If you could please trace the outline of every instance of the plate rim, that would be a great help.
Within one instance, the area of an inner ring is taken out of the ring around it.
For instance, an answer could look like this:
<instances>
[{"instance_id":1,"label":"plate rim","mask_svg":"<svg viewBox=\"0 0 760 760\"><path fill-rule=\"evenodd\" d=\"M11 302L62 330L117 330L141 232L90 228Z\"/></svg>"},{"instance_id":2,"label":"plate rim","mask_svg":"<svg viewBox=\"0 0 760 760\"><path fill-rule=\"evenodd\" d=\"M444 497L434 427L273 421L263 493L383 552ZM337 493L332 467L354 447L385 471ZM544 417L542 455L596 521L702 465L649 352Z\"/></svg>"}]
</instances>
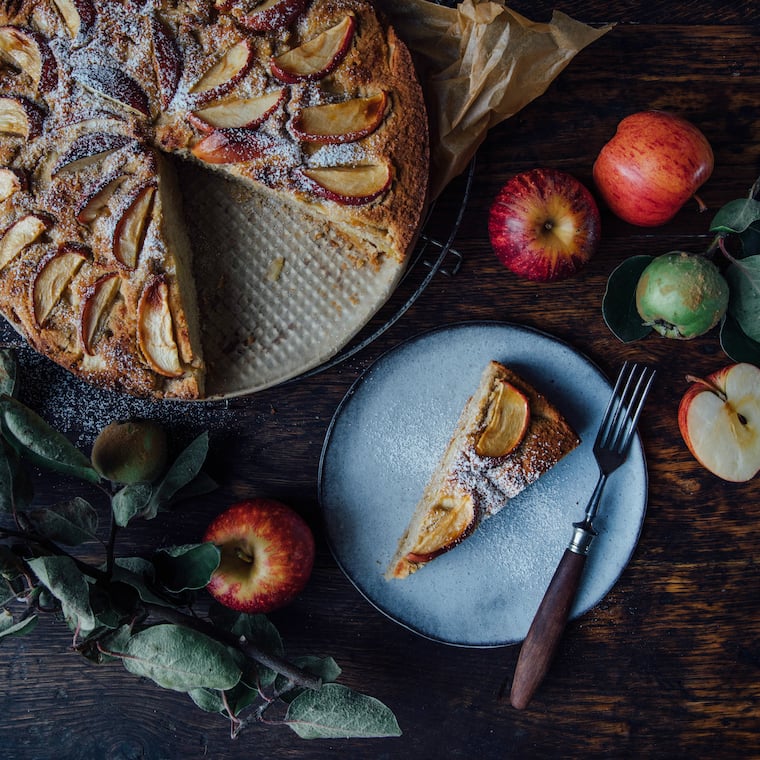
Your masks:
<instances>
[{"instance_id":1,"label":"plate rim","mask_svg":"<svg viewBox=\"0 0 760 760\"><path fill-rule=\"evenodd\" d=\"M461 320L421 331L402 340L385 350L370 362L353 381L341 399L332 416L324 437L319 460L317 482L317 495L323 531L330 553L343 574L367 602L392 622L427 640L455 647L469 649L492 649L520 645L523 639L513 641L477 643L454 641L423 631L406 621L402 620L373 598L360 584L347 569L339 557L326 522L324 469L330 443L336 426L344 409L373 370L391 355L414 343L439 334L464 328L491 328L514 329L546 338L568 350L583 360L600 376L611 392L614 384L598 364L586 354L573 346L567 341L539 328L507 320L478 320ZM638 428L634 436L634 443L640 448L643 480L643 506L640 519L630 549L621 565L621 570L611 581L597 600L570 615L569 620L575 620L583 616L602 602L618 582L627 568L638 546L646 517L649 499L649 475L644 446Z\"/></svg>"}]
</instances>

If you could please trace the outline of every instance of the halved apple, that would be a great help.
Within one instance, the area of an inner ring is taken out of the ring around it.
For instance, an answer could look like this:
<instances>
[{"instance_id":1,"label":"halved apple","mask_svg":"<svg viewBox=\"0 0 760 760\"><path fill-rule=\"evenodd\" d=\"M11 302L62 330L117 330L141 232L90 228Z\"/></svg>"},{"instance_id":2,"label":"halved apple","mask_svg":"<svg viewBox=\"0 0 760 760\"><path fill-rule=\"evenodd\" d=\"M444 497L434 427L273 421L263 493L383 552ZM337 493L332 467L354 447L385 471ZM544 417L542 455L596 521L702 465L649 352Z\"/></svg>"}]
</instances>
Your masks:
<instances>
[{"instance_id":1,"label":"halved apple","mask_svg":"<svg viewBox=\"0 0 760 760\"><path fill-rule=\"evenodd\" d=\"M58 10L68 31L72 38L77 38L80 34L84 34L94 25L96 18L96 12L94 6L90 0L52 0Z\"/></svg>"},{"instance_id":2,"label":"halved apple","mask_svg":"<svg viewBox=\"0 0 760 760\"><path fill-rule=\"evenodd\" d=\"M423 527L420 531L421 541L405 556L408 561L416 563L426 563L455 546L472 533L478 522L476 506L471 496L467 494L441 493L435 505L425 516Z\"/></svg>"},{"instance_id":3,"label":"halved apple","mask_svg":"<svg viewBox=\"0 0 760 760\"><path fill-rule=\"evenodd\" d=\"M188 119L193 126L200 131L207 133L217 129L244 128L252 129L263 123L284 101L287 93L287 89L283 88L259 96L248 98L233 98L189 113Z\"/></svg>"},{"instance_id":4,"label":"halved apple","mask_svg":"<svg viewBox=\"0 0 760 760\"><path fill-rule=\"evenodd\" d=\"M124 135L102 132L92 132L83 135L73 141L67 150L63 152L56 162L51 172L51 176L55 177L62 172L78 171L90 165L103 159L108 155L131 143L137 144L133 139Z\"/></svg>"},{"instance_id":5,"label":"halved apple","mask_svg":"<svg viewBox=\"0 0 760 760\"><path fill-rule=\"evenodd\" d=\"M232 9L233 14L241 25L254 31L268 31L285 30L305 8L307 0L264 0L250 9L247 4L244 10Z\"/></svg>"},{"instance_id":6,"label":"halved apple","mask_svg":"<svg viewBox=\"0 0 760 760\"><path fill-rule=\"evenodd\" d=\"M28 246L35 242L49 226L49 221L43 217L35 214L26 214L18 219L7 228L0 239L0 270L2 270Z\"/></svg>"},{"instance_id":7,"label":"halved apple","mask_svg":"<svg viewBox=\"0 0 760 760\"><path fill-rule=\"evenodd\" d=\"M303 141L330 143L343 143L357 141L372 133L382 123L387 105L387 96L384 91L376 95L364 98L356 98L339 102L307 107L298 112L293 118L291 126L297 137Z\"/></svg>"},{"instance_id":8,"label":"halved apple","mask_svg":"<svg viewBox=\"0 0 760 760\"><path fill-rule=\"evenodd\" d=\"M169 33L164 24L153 15L149 21L149 27L153 53L153 65L160 92L160 100L162 108L166 109L175 95L177 87L181 77L183 66L182 55L174 39Z\"/></svg>"},{"instance_id":9,"label":"halved apple","mask_svg":"<svg viewBox=\"0 0 760 760\"><path fill-rule=\"evenodd\" d=\"M82 309L79 324L79 333L82 346L85 353L92 356L100 333L107 322L115 300L120 291L121 279L117 273L112 272L104 275L87 288L82 303Z\"/></svg>"},{"instance_id":10,"label":"halved apple","mask_svg":"<svg viewBox=\"0 0 760 760\"><path fill-rule=\"evenodd\" d=\"M58 79L57 70L57 62L45 38L38 31L9 25L0 27L0 56L29 76L33 81L35 89L45 93L55 88Z\"/></svg>"},{"instance_id":11,"label":"halved apple","mask_svg":"<svg viewBox=\"0 0 760 760\"><path fill-rule=\"evenodd\" d=\"M64 243L41 260L32 283L32 299L35 321L38 328L43 327L48 318L61 299L66 289L88 256L89 252L85 246L73 243Z\"/></svg>"},{"instance_id":12,"label":"halved apple","mask_svg":"<svg viewBox=\"0 0 760 760\"><path fill-rule=\"evenodd\" d=\"M305 168L300 171L308 181L309 188L314 194L344 205L361 205L373 201L385 192L391 185L393 174L390 166L384 163L339 167L325 167Z\"/></svg>"},{"instance_id":13,"label":"halved apple","mask_svg":"<svg viewBox=\"0 0 760 760\"><path fill-rule=\"evenodd\" d=\"M26 174L20 170L8 167L0 167L0 202L5 201L17 192L28 187L28 180Z\"/></svg>"},{"instance_id":14,"label":"halved apple","mask_svg":"<svg viewBox=\"0 0 760 760\"><path fill-rule=\"evenodd\" d=\"M248 71L254 61L254 52L250 42L247 38L240 41L227 50L201 77L189 90L190 94L196 96L202 103L217 99L229 92Z\"/></svg>"},{"instance_id":15,"label":"halved apple","mask_svg":"<svg viewBox=\"0 0 760 760\"><path fill-rule=\"evenodd\" d=\"M93 65L76 67L72 72L73 78L85 89L118 105L126 108L132 112L145 117L150 115L149 101L145 92L138 83L118 67L104 64L91 64Z\"/></svg>"},{"instance_id":16,"label":"halved apple","mask_svg":"<svg viewBox=\"0 0 760 760\"><path fill-rule=\"evenodd\" d=\"M531 419L529 400L518 388L503 380L499 380L491 399L486 426L479 437L475 448L478 455L488 457L500 457L505 456L515 449L523 439L528 428Z\"/></svg>"},{"instance_id":17,"label":"halved apple","mask_svg":"<svg viewBox=\"0 0 760 760\"><path fill-rule=\"evenodd\" d=\"M135 192L126 209L117 222L114 228L112 244L113 253L118 262L129 269L134 269L137 264L151 216L155 194L157 189L155 182L149 182L142 186Z\"/></svg>"},{"instance_id":18,"label":"halved apple","mask_svg":"<svg viewBox=\"0 0 760 760\"><path fill-rule=\"evenodd\" d=\"M0 98L0 133L21 137L31 141L42 133L44 119L44 112L30 100L18 95L11 95Z\"/></svg>"},{"instance_id":19,"label":"halved apple","mask_svg":"<svg viewBox=\"0 0 760 760\"><path fill-rule=\"evenodd\" d=\"M169 287L166 275L158 275L147 283L140 297L137 315L137 328L138 344L143 355L150 367L157 373L167 377L179 377L183 372L174 333L173 320L169 303Z\"/></svg>"},{"instance_id":20,"label":"halved apple","mask_svg":"<svg viewBox=\"0 0 760 760\"><path fill-rule=\"evenodd\" d=\"M291 84L301 81L313 81L325 77L339 65L349 50L353 37L356 23L353 15L347 15L337 24L299 46L291 49L271 59L270 66L273 75L285 83Z\"/></svg>"},{"instance_id":21,"label":"halved apple","mask_svg":"<svg viewBox=\"0 0 760 760\"><path fill-rule=\"evenodd\" d=\"M94 186L87 190L83 200L76 209L76 220L83 224L90 224L102 215L115 191L127 178L128 174L119 173L111 175L97 181Z\"/></svg>"},{"instance_id":22,"label":"halved apple","mask_svg":"<svg viewBox=\"0 0 760 760\"><path fill-rule=\"evenodd\" d=\"M236 163L256 159L266 154L273 146L272 139L254 130L241 128L239 129L221 129L215 130L202 139L191 149L191 153L197 158L207 163L216 164Z\"/></svg>"}]
</instances>

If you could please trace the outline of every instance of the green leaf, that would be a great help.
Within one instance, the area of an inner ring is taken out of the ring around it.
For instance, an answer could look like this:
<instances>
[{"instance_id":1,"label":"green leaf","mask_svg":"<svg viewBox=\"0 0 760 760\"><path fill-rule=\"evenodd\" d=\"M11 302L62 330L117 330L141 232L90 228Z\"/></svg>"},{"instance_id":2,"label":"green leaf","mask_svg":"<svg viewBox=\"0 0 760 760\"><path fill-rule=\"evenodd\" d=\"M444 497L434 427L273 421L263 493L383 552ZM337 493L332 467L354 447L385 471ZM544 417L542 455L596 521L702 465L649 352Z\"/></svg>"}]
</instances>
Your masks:
<instances>
[{"instance_id":1,"label":"green leaf","mask_svg":"<svg viewBox=\"0 0 760 760\"><path fill-rule=\"evenodd\" d=\"M33 615L18 621L14 621L13 615L3 608L0 612L0 639L9 636L23 635L32 631L36 626L38 622L38 615Z\"/></svg>"},{"instance_id":2,"label":"green leaf","mask_svg":"<svg viewBox=\"0 0 760 760\"><path fill-rule=\"evenodd\" d=\"M207 542L199 544L187 545L160 549L154 555L153 559L158 581L170 591L176 593L186 590L194 590L204 588L208 583L220 560L220 551L213 543Z\"/></svg>"},{"instance_id":3,"label":"green leaf","mask_svg":"<svg viewBox=\"0 0 760 760\"><path fill-rule=\"evenodd\" d=\"M199 473L208 453L209 438L208 433L204 432L188 445L174 462L158 485L154 499L157 508L166 504L182 489L193 481Z\"/></svg>"},{"instance_id":4,"label":"green leaf","mask_svg":"<svg viewBox=\"0 0 760 760\"><path fill-rule=\"evenodd\" d=\"M194 703L201 709L207 712L214 713L222 713L226 712L222 695L220 691L203 688L194 688L188 690L188 694Z\"/></svg>"},{"instance_id":5,"label":"green leaf","mask_svg":"<svg viewBox=\"0 0 760 760\"><path fill-rule=\"evenodd\" d=\"M0 392L12 396L16 393L18 381L18 365L14 352L8 349L0 349Z\"/></svg>"},{"instance_id":6,"label":"green leaf","mask_svg":"<svg viewBox=\"0 0 760 760\"><path fill-rule=\"evenodd\" d=\"M180 691L187 691L198 688L230 689L240 680L241 672L224 645L199 632L183 626L168 624L151 626L132 637L122 655L124 666L131 673L148 678L164 688Z\"/></svg>"},{"instance_id":7,"label":"green leaf","mask_svg":"<svg viewBox=\"0 0 760 760\"><path fill-rule=\"evenodd\" d=\"M760 256L752 256L731 265L724 274L729 285L730 295L728 311L749 338L756 341L760 340Z\"/></svg>"},{"instance_id":8,"label":"green leaf","mask_svg":"<svg viewBox=\"0 0 760 760\"><path fill-rule=\"evenodd\" d=\"M742 246L742 257L745 258L751 256L760 254L760 222L756 222L751 225L743 232L739 236Z\"/></svg>"},{"instance_id":9,"label":"green leaf","mask_svg":"<svg viewBox=\"0 0 760 760\"><path fill-rule=\"evenodd\" d=\"M607 286L603 299L602 308L603 317L608 327L615 336L624 343L631 342L644 337L651 331L651 327L645 325L636 308L635 292L641 274L654 257L643 255L629 258L619 265L612 273L608 279Z\"/></svg>"},{"instance_id":10,"label":"green leaf","mask_svg":"<svg viewBox=\"0 0 760 760\"><path fill-rule=\"evenodd\" d=\"M0 438L0 513L17 511L25 509L31 504L34 493L33 484L28 471L22 464L18 453L8 444Z\"/></svg>"},{"instance_id":11,"label":"green leaf","mask_svg":"<svg viewBox=\"0 0 760 760\"><path fill-rule=\"evenodd\" d=\"M115 521L118 526L125 527L135 516L144 515L148 512L153 496L153 487L147 483L137 483L125 486L115 493L111 501L111 505Z\"/></svg>"},{"instance_id":12,"label":"green leaf","mask_svg":"<svg viewBox=\"0 0 760 760\"><path fill-rule=\"evenodd\" d=\"M732 201L724 205L716 214L710 226L710 231L724 234L741 233L756 221L760 220L760 202L753 199L747 198Z\"/></svg>"},{"instance_id":13,"label":"green leaf","mask_svg":"<svg viewBox=\"0 0 760 760\"><path fill-rule=\"evenodd\" d=\"M336 682L341 673L341 669L332 657L303 656L294 659L293 664L308 672L320 678L323 684ZM294 686L290 680L285 676L278 674L275 684L275 690L285 702L290 702L303 691L303 687Z\"/></svg>"},{"instance_id":14,"label":"green leaf","mask_svg":"<svg viewBox=\"0 0 760 760\"><path fill-rule=\"evenodd\" d=\"M155 568L151 562L142 558L116 558L113 570L113 579L132 586L138 593L143 602L170 607L174 606L172 602L158 595L153 589L155 582Z\"/></svg>"},{"instance_id":15,"label":"green leaf","mask_svg":"<svg viewBox=\"0 0 760 760\"><path fill-rule=\"evenodd\" d=\"M720 342L723 350L734 362L746 362L760 366L760 343L752 340L744 333L736 321L730 315L726 315L721 325L720 332Z\"/></svg>"},{"instance_id":16,"label":"green leaf","mask_svg":"<svg viewBox=\"0 0 760 760\"><path fill-rule=\"evenodd\" d=\"M132 625L124 624L113 630L102 634L88 641L80 650L85 657L96 664L102 664L121 660L120 654L112 654L112 652L121 653L126 649L128 642L132 635Z\"/></svg>"},{"instance_id":17,"label":"green leaf","mask_svg":"<svg viewBox=\"0 0 760 760\"><path fill-rule=\"evenodd\" d=\"M75 497L70 500L48 508L24 512L24 520L28 522L36 533L55 542L69 546L76 546L80 544L97 538L98 517L97 512L91 504L81 497Z\"/></svg>"},{"instance_id":18,"label":"green leaf","mask_svg":"<svg viewBox=\"0 0 760 760\"><path fill-rule=\"evenodd\" d=\"M96 621L89 602L89 584L72 558L65 556L44 556L27 560L27 563L40 581L61 604L63 613L71 629L85 634L95 628Z\"/></svg>"},{"instance_id":19,"label":"green leaf","mask_svg":"<svg viewBox=\"0 0 760 760\"><path fill-rule=\"evenodd\" d=\"M325 684L318 690L305 690L289 705L284 722L303 739L324 738L363 738L401 736L401 731L397 721L390 709L377 699L356 692L339 684Z\"/></svg>"},{"instance_id":20,"label":"green leaf","mask_svg":"<svg viewBox=\"0 0 760 760\"><path fill-rule=\"evenodd\" d=\"M8 580L18 577L22 573L23 567L21 560L7 545L0 544L0 576Z\"/></svg>"},{"instance_id":21,"label":"green leaf","mask_svg":"<svg viewBox=\"0 0 760 760\"><path fill-rule=\"evenodd\" d=\"M0 421L5 438L21 455L26 457L39 466L93 483L99 482L100 477L91 465L89 459L62 434L53 428L32 410L7 394L3 394L0 398Z\"/></svg>"}]
</instances>

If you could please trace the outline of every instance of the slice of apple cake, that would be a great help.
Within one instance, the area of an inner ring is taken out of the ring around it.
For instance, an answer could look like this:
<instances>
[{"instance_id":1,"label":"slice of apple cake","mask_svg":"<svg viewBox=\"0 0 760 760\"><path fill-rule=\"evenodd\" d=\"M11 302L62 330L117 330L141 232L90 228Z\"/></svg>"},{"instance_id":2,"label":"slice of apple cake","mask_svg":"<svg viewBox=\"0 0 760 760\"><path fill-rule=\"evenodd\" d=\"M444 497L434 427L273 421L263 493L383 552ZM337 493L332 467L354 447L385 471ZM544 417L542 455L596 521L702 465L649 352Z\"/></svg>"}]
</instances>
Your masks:
<instances>
[{"instance_id":1,"label":"slice of apple cake","mask_svg":"<svg viewBox=\"0 0 760 760\"><path fill-rule=\"evenodd\" d=\"M508 501L533 483L580 443L578 436L553 404L516 373L496 361L491 361L484 370L477 389L464 406L451 439L426 486L386 572L387 579L406 577L441 554L453 548L474 532L481 522L504 508Z\"/></svg>"}]
</instances>

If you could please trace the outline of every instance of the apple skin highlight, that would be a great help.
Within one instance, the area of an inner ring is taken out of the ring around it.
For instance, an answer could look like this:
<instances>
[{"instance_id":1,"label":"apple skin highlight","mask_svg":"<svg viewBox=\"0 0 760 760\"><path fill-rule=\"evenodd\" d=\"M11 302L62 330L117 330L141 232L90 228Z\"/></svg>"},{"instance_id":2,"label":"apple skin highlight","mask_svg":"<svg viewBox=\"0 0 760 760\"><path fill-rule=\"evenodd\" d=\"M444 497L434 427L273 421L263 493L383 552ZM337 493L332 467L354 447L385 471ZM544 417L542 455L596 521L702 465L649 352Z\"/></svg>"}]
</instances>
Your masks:
<instances>
[{"instance_id":1,"label":"apple skin highlight","mask_svg":"<svg viewBox=\"0 0 760 760\"><path fill-rule=\"evenodd\" d=\"M204 535L204 540L216 544L221 552L220 562L207 586L209 593L222 604L232 609L250 614L268 612L286 605L304 588L311 574L315 553L314 537L307 523L290 507L274 500L259 498L235 504L214 519Z\"/></svg>"}]
</instances>

